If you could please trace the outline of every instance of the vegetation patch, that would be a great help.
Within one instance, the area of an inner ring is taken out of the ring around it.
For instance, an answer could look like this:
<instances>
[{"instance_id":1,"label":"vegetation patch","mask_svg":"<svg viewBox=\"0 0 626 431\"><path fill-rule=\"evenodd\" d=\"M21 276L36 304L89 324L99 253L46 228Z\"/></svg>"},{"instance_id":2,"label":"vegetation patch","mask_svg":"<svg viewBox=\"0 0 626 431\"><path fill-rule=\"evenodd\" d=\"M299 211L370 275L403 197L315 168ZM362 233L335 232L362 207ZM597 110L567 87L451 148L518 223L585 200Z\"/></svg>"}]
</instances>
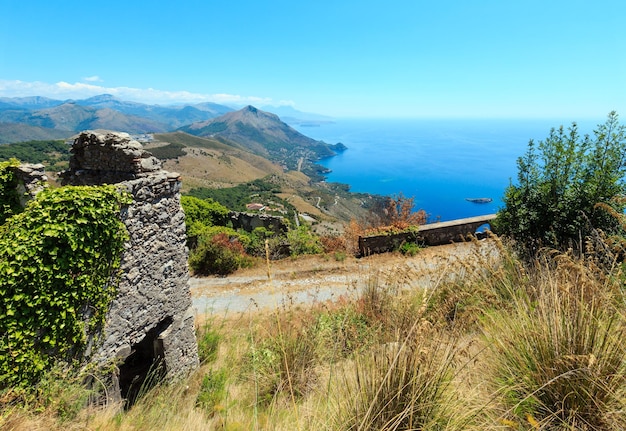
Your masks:
<instances>
[{"instance_id":1,"label":"vegetation patch","mask_svg":"<svg viewBox=\"0 0 626 431\"><path fill-rule=\"evenodd\" d=\"M21 161L29 163L44 163L49 171L59 171L68 167L70 155L70 147L64 140L49 140L47 141L31 141L0 145L0 161L6 161L12 158L16 158Z\"/></svg>"},{"instance_id":2,"label":"vegetation patch","mask_svg":"<svg viewBox=\"0 0 626 431\"><path fill-rule=\"evenodd\" d=\"M176 142L177 143L168 143L167 145L156 147L150 149L151 154L155 157L162 160L175 159L183 156L187 154L182 149L186 147L184 144Z\"/></svg>"},{"instance_id":3,"label":"vegetation patch","mask_svg":"<svg viewBox=\"0 0 626 431\"><path fill-rule=\"evenodd\" d=\"M582 252L586 241L596 229L610 235L624 233L619 219L613 214L623 214L626 209L626 201L620 198L626 194L626 161L624 157L626 150L626 127L619 124L618 115L612 111L604 124L600 124L591 136L580 137L576 123L566 130L562 127L551 130L548 137L536 145L531 139L526 154L518 159L518 182L506 189L504 200L505 206L499 213L493 227L498 233L514 238L523 253L533 257L543 246L565 251L570 247Z\"/></svg>"},{"instance_id":4,"label":"vegetation patch","mask_svg":"<svg viewBox=\"0 0 626 431\"><path fill-rule=\"evenodd\" d=\"M7 353L0 355L0 388L31 385L57 360L69 361L80 357L87 341L87 335L103 324L108 305L114 294L116 285L115 278L127 233L119 217L121 206L130 203L130 198L111 186L88 187L83 186L44 190L26 206L25 211L10 218L0 228L0 296L3 300L3 308L0 314L0 351Z\"/></svg>"}]
</instances>

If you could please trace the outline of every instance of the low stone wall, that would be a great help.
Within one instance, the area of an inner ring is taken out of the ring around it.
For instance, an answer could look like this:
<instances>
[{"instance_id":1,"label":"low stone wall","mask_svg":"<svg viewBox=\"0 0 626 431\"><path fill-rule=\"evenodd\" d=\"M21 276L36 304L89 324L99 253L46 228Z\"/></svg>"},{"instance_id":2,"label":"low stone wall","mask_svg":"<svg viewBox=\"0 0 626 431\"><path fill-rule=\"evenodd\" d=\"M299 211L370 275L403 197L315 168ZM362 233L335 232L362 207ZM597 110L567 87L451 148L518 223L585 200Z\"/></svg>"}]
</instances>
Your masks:
<instances>
[{"instance_id":1,"label":"low stone wall","mask_svg":"<svg viewBox=\"0 0 626 431\"><path fill-rule=\"evenodd\" d=\"M275 216L264 214L253 214L241 212L233 212L235 211L229 213L229 217L232 223L234 229L242 229L248 232L252 232L255 228L262 227L276 233L286 233L288 229L283 217Z\"/></svg>"},{"instance_id":2,"label":"low stone wall","mask_svg":"<svg viewBox=\"0 0 626 431\"><path fill-rule=\"evenodd\" d=\"M373 254L388 252L396 250L405 242L413 242L425 245L432 246L447 244L453 242L465 241L469 235L476 234L477 229L493 220L496 216L494 213L489 215L481 216L423 225L419 226L419 232L411 232L388 235L379 235L363 237L359 237L359 252L361 256L365 256Z\"/></svg>"},{"instance_id":3,"label":"low stone wall","mask_svg":"<svg viewBox=\"0 0 626 431\"><path fill-rule=\"evenodd\" d=\"M21 206L25 207L27 202L35 196L39 192L44 189L47 185L48 178L45 174L45 168L43 164L31 164L25 163L18 166L8 168L13 172L13 173L17 181L17 190Z\"/></svg>"}]
</instances>

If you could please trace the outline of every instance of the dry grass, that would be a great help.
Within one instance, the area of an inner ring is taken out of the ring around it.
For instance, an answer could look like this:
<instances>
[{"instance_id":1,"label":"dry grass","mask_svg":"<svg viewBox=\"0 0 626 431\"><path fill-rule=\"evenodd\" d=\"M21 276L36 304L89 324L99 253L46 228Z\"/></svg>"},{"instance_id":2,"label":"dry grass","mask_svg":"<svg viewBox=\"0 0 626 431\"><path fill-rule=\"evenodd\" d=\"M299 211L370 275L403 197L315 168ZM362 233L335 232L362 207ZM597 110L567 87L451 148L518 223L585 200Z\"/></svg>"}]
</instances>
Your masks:
<instances>
[{"instance_id":1,"label":"dry grass","mask_svg":"<svg viewBox=\"0 0 626 431\"><path fill-rule=\"evenodd\" d=\"M0 422L2 430L50 429L147 430L265 430L405 430L409 429L448 430L621 430L626 429L626 352L622 341L626 333L623 279L618 265L601 265L592 258L576 259L568 255L549 255L530 266L523 265L506 245L494 240L474 244L471 255L444 258L445 264L426 269L412 265L409 258L384 270L371 265L369 274L361 277L357 293L350 293L331 303L316 303L311 306L278 305L270 312L251 312L209 319L210 328L200 331L211 355L201 368L184 382L161 385L151 390L129 411L121 413L113 406L101 409L77 409L71 414L63 414L62 405L74 405L72 399L80 400L80 391L61 380L44 391L48 395L21 403L4 393Z\"/></svg>"}]
</instances>

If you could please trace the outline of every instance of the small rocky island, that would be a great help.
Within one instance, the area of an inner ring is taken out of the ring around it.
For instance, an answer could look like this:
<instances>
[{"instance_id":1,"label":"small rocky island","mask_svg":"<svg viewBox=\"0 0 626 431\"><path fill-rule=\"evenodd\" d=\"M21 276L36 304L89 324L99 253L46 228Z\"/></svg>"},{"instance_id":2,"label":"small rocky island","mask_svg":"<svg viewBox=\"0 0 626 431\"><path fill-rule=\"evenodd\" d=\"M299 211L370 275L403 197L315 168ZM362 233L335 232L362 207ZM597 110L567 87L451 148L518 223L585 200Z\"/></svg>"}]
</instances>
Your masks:
<instances>
[{"instance_id":1,"label":"small rocky island","mask_svg":"<svg viewBox=\"0 0 626 431\"><path fill-rule=\"evenodd\" d=\"M490 203L492 202L492 198L483 197L481 198L466 198L465 200L469 202L480 204Z\"/></svg>"}]
</instances>

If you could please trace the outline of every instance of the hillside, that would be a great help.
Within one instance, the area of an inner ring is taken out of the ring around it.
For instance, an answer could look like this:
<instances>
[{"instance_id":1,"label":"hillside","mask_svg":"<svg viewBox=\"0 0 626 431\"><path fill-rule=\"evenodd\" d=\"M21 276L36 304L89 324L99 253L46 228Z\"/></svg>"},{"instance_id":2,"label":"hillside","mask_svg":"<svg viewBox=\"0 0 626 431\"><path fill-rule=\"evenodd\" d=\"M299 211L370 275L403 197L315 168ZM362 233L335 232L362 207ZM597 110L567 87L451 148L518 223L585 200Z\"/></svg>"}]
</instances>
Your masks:
<instances>
[{"instance_id":1,"label":"hillside","mask_svg":"<svg viewBox=\"0 0 626 431\"><path fill-rule=\"evenodd\" d=\"M20 142L36 140L46 140L67 139L74 133L72 132L22 124L16 123L4 123L0 122L0 144L4 144L16 142Z\"/></svg>"},{"instance_id":2,"label":"hillside","mask_svg":"<svg viewBox=\"0 0 626 431\"><path fill-rule=\"evenodd\" d=\"M198 136L223 138L238 144L255 154L265 157L284 166L286 169L302 171L311 176L316 176L325 172L324 168L315 164L316 160L334 155L345 147L330 145L322 141L317 141L302 134L280 120L277 115L260 110L252 106L248 106L238 111L231 112L210 120L194 123L179 130Z\"/></svg>"},{"instance_id":3,"label":"hillside","mask_svg":"<svg viewBox=\"0 0 626 431\"><path fill-rule=\"evenodd\" d=\"M346 186L332 183L318 183L302 172L286 171L278 164L244 149L240 146L221 137L203 138L179 132L154 135L154 141L144 147L158 157L164 159L164 169L179 172L183 175L183 192L188 193L193 190L199 195L208 194L201 189L222 189L231 188L258 180L262 180L267 184L272 184L274 200L291 205L299 212L309 214L321 222L318 226L321 230L327 228L338 229L337 221L342 222L365 217L368 212L368 208L374 205L376 197L370 195L349 193ZM250 195L247 203L252 203L256 198Z\"/></svg>"},{"instance_id":4,"label":"hillside","mask_svg":"<svg viewBox=\"0 0 626 431\"><path fill-rule=\"evenodd\" d=\"M182 155L172 159L166 159L164 165L165 169L182 173L184 177L183 185L186 191L194 187L207 187L218 188L231 187L240 183L262 178L268 175L282 173L282 169L277 165L262 157L215 139L198 137L179 132L154 135L155 141L146 145L146 149L153 152L159 158L159 148L164 146L174 144L182 148Z\"/></svg>"}]
</instances>

